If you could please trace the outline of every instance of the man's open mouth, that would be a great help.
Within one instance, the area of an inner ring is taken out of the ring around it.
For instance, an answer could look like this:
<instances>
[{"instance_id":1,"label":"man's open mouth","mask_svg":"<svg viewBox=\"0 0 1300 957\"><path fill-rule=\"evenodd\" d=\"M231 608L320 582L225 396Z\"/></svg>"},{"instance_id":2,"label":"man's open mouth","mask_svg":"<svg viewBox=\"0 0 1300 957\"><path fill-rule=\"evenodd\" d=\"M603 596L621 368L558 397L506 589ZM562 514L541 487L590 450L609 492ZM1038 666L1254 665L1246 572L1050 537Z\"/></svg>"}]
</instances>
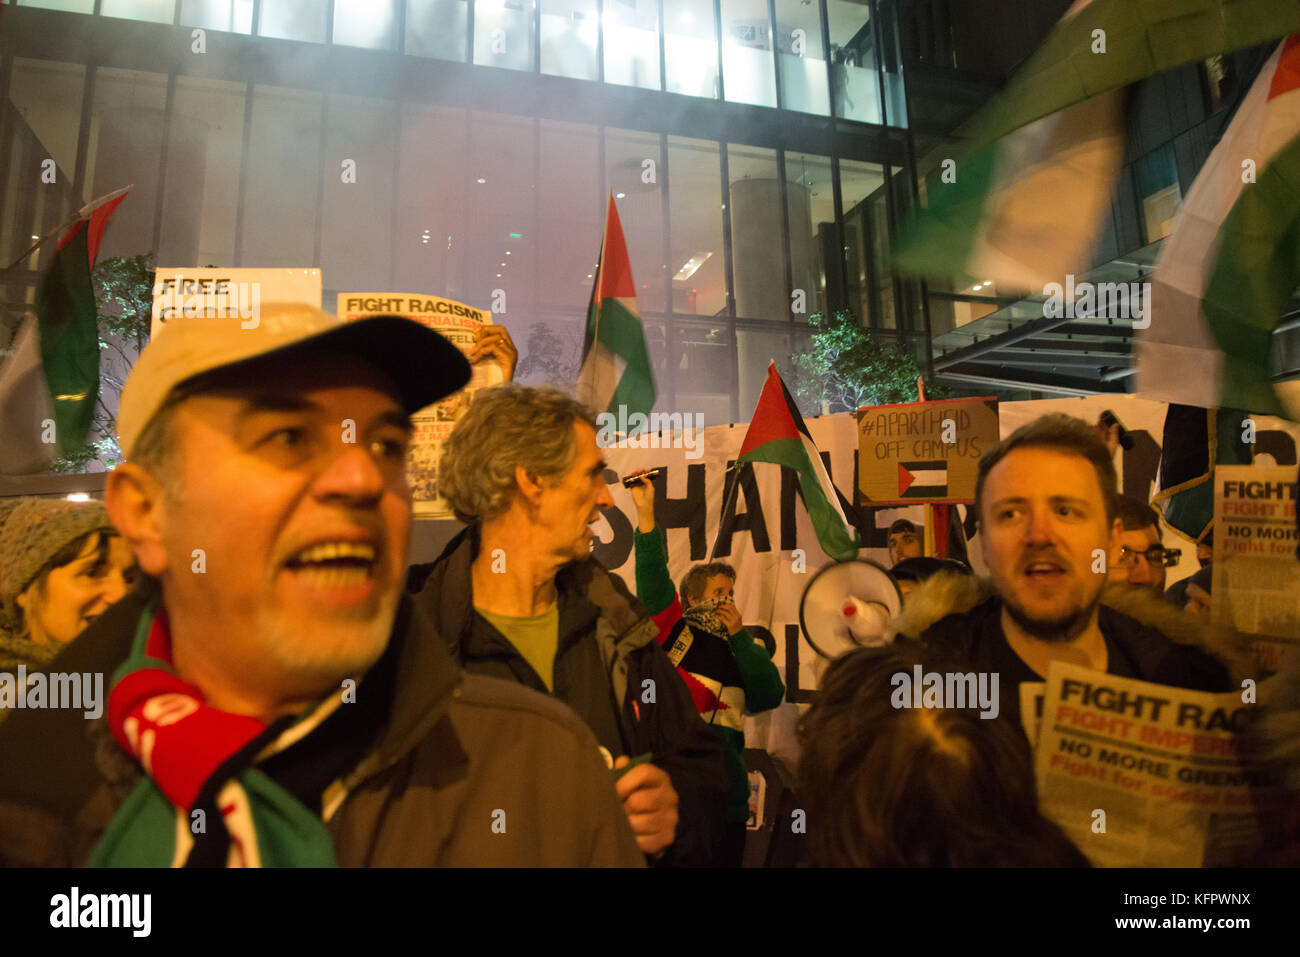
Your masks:
<instances>
[{"instance_id":1,"label":"man's open mouth","mask_svg":"<svg viewBox=\"0 0 1300 957\"><path fill-rule=\"evenodd\" d=\"M350 541L331 541L312 545L300 550L285 562L285 567L314 584L326 587L357 585L362 584L375 576L377 549L370 543Z\"/></svg>"},{"instance_id":2,"label":"man's open mouth","mask_svg":"<svg viewBox=\"0 0 1300 957\"><path fill-rule=\"evenodd\" d=\"M1025 568L1024 574L1031 579L1040 580L1046 580L1056 576L1064 575L1066 571L1065 567L1058 563L1050 561L1037 561L1029 563Z\"/></svg>"}]
</instances>

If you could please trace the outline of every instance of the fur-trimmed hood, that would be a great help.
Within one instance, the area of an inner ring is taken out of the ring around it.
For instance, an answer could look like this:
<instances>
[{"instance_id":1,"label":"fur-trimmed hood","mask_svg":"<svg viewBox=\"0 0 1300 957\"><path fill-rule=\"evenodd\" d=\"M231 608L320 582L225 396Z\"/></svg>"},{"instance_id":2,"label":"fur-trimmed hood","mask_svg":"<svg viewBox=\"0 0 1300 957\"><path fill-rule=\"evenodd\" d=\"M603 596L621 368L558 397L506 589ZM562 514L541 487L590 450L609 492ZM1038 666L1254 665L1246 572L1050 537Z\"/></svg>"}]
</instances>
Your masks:
<instances>
[{"instance_id":1,"label":"fur-trimmed hood","mask_svg":"<svg viewBox=\"0 0 1300 957\"><path fill-rule=\"evenodd\" d=\"M1213 656L1228 668L1234 682L1258 676L1247 637L1229 627L1216 625L1186 613L1146 590L1133 589L1124 585L1107 585L1102 595L1102 603L1114 610L1160 632L1175 644L1193 647ZM920 584L906 597L902 612L891 624L891 634L916 638L946 616L965 613L996 593L991 581L961 574L940 572Z\"/></svg>"}]
</instances>

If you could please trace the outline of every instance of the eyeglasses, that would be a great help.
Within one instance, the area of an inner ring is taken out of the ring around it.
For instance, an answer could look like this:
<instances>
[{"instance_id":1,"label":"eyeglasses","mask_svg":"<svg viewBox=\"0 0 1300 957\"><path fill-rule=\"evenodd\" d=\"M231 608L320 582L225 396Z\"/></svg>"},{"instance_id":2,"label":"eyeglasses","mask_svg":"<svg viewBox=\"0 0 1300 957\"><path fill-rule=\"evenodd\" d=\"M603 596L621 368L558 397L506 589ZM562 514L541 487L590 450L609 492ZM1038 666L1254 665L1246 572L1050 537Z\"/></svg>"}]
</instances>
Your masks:
<instances>
[{"instance_id":1,"label":"eyeglasses","mask_svg":"<svg viewBox=\"0 0 1300 957\"><path fill-rule=\"evenodd\" d=\"M1152 567L1158 566L1171 567L1177 564L1181 553L1181 549L1167 549L1157 545L1151 547L1144 552L1133 549L1126 546L1122 547L1116 564L1120 567L1128 568L1136 565L1139 557L1143 558Z\"/></svg>"}]
</instances>

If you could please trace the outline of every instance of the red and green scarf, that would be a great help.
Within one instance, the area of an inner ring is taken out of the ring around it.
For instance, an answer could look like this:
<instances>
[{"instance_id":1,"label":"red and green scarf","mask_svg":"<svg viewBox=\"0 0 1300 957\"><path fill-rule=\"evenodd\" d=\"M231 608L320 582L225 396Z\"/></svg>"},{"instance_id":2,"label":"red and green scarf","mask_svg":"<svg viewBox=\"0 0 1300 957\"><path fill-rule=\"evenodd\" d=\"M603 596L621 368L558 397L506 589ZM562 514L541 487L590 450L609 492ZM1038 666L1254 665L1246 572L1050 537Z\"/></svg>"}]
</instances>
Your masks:
<instances>
[{"instance_id":1,"label":"red and green scarf","mask_svg":"<svg viewBox=\"0 0 1300 957\"><path fill-rule=\"evenodd\" d=\"M257 766L274 757L281 767L290 752L306 753L327 719L340 708L341 694L332 694L307 713L267 724L255 718L226 712L208 705L201 690L177 676L171 662L171 638L165 610L154 604L142 614L130 655L115 674L108 704L108 724L118 744L140 764L146 775L116 814L92 854L90 866L123 867L225 866L229 867L336 866L332 841L318 813Z\"/></svg>"}]
</instances>

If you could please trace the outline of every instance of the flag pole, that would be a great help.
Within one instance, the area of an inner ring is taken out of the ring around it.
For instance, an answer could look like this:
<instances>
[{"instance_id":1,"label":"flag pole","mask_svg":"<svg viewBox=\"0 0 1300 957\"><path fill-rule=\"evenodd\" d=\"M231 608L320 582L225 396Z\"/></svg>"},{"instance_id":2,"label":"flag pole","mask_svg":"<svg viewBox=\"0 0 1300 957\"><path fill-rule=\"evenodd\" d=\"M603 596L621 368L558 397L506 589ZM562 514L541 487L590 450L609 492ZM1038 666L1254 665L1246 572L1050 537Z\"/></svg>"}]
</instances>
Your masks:
<instances>
[{"instance_id":1,"label":"flag pole","mask_svg":"<svg viewBox=\"0 0 1300 957\"><path fill-rule=\"evenodd\" d=\"M6 270L14 269L52 237L59 235L80 221L88 219L93 211L100 206L128 192L135 185L132 184L111 192L82 206L72 217L50 230L38 239L35 243L8 266Z\"/></svg>"},{"instance_id":2,"label":"flag pole","mask_svg":"<svg viewBox=\"0 0 1300 957\"><path fill-rule=\"evenodd\" d=\"M749 462L734 461L724 473L724 488L727 480L727 474L734 470L735 478L729 491L725 494L722 508L719 519L719 525L714 542L710 550L709 561L713 561L721 536L728 509L735 506L740 482L740 469Z\"/></svg>"},{"instance_id":3,"label":"flag pole","mask_svg":"<svg viewBox=\"0 0 1300 957\"><path fill-rule=\"evenodd\" d=\"M934 506L928 502L924 504L923 547L923 554L929 557L935 557L936 548ZM916 382L918 397L918 402L926 402L926 396L924 378L918 375Z\"/></svg>"}]
</instances>

